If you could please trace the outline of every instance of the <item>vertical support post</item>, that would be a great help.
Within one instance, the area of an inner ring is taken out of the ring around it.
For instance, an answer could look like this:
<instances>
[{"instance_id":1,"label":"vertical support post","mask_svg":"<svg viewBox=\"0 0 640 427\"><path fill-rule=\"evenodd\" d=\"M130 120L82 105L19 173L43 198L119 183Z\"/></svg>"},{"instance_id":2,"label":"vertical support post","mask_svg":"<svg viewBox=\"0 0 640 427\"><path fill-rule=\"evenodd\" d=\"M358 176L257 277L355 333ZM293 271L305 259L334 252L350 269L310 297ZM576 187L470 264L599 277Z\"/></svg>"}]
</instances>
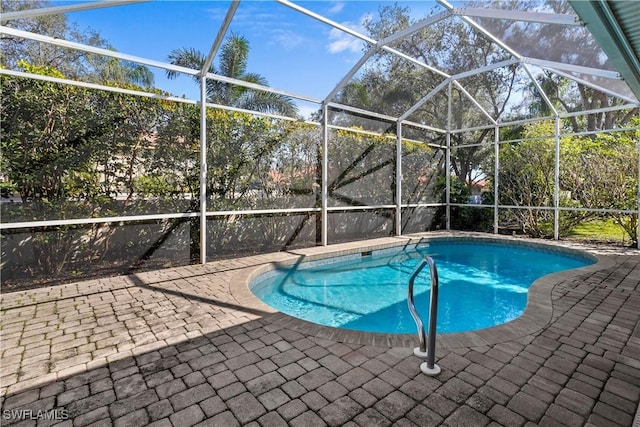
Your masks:
<instances>
[{"instance_id":1,"label":"vertical support post","mask_svg":"<svg viewBox=\"0 0 640 427\"><path fill-rule=\"evenodd\" d=\"M554 157L555 161L554 174L554 240L559 240L559 201L560 193L559 189L560 173L560 118L556 113L555 118L555 153Z\"/></svg>"},{"instance_id":2,"label":"vertical support post","mask_svg":"<svg viewBox=\"0 0 640 427\"><path fill-rule=\"evenodd\" d=\"M200 258L201 264L206 264L206 259L207 251L206 230L207 220L206 216L207 204L207 151L206 102L206 76L203 74L200 78L200 167Z\"/></svg>"},{"instance_id":3,"label":"vertical support post","mask_svg":"<svg viewBox=\"0 0 640 427\"><path fill-rule=\"evenodd\" d=\"M640 235L640 141L636 145L636 149L638 157L638 177L637 200L637 222L636 235L637 243L636 245L637 249L640 249L640 238L638 238Z\"/></svg>"},{"instance_id":4,"label":"vertical support post","mask_svg":"<svg viewBox=\"0 0 640 427\"><path fill-rule=\"evenodd\" d=\"M499 230L499 215L498 210L499 188L499 138L499 134L500 128L496 125L494 132L495 132L494 139L494 234L498 234Z\"/></svg>"},{"instance_id":5,"label":"vertical support post","mask_svg":"<svg viewBox=\"0 0 640 427\"><path fill-rule=\"evenodd\" d=\"M398 120L396 130L397 134L396 149L396 173L395 177L396 183L396 209L395 222L396 236L402 236L402 162L402 122Z\"/></svg>"},{"instance_id":6,"label":"vertical support post","mask_svg":"<svg viewBox=\"0 0 640 427\"><path fill-rule=\"evenodd\" d=\"M446 230L451 230L451 208L450 204L451 188L451 137L452 115L452 82L449 82L448 89L448 97L447 120L446 149L446 164L445 168L446 196Z\"/></svg>"},{"instance_id":7,"label":"vertical support post","mask_svg":"<svg viewBox=\"0 0 640 427\"><path fill-rule=\"evenodd\" d=\"M326 102L322 103L323 131L322 165L322 171L321 190L322 194L321 205L321 213L322 229L321 242L323 246L328 246L328 164L328 142L329 138L328 113L328 107Z\"/></svg>"}]
</instances>

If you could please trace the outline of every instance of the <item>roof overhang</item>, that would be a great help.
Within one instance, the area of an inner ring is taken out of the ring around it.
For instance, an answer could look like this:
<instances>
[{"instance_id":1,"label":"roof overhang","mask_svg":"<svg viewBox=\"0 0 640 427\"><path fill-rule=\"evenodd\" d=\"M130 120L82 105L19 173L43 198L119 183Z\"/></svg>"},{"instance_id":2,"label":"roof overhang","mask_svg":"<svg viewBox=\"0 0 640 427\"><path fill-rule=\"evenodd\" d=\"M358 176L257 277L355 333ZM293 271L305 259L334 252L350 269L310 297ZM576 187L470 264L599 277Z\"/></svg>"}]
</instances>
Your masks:
<instances>
[{"instance_id":1,"label":"roof overhang","mask_svg":"<svg viewBox=\"0 0 640 427\"><path fill-rule=\"evenodd\" d=\"M638 99L640 99L640 41L640 2L615 0L606 1L602 0L569 0L570 4L585 24L617 70Z\"/></svg>"}]
</instances>

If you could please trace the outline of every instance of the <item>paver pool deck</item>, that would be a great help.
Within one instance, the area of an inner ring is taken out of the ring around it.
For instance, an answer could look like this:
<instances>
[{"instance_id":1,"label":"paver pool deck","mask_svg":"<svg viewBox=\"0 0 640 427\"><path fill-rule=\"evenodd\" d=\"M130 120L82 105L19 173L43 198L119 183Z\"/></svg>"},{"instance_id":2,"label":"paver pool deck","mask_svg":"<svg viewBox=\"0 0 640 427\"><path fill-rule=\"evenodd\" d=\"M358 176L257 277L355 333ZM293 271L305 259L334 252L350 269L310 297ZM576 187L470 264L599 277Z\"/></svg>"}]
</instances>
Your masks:
<instances>
[{"instance_id":1,"label":"paver pool deck","mask_svg":"<svg viewBox=\"0 0 640 427\"><path fill-rule=\"evenodd\" d=\"M266 426L389 426L632 426L638 415L640 396L640 252L633 250L592 249L600 261L589 267L549 276L537 281L524 318L472 334L439 334L436 361L443 371L436 377L425 376L419 369L420 360L412 352L418 337L355 333L317 326L277 313L263 305L246 290L246 281L267 266L336 251L345 253L407 241L405 236L240 258L25 291L1 294L0 425L127 426L255 425Z\"/></svg>"}]
</instances>

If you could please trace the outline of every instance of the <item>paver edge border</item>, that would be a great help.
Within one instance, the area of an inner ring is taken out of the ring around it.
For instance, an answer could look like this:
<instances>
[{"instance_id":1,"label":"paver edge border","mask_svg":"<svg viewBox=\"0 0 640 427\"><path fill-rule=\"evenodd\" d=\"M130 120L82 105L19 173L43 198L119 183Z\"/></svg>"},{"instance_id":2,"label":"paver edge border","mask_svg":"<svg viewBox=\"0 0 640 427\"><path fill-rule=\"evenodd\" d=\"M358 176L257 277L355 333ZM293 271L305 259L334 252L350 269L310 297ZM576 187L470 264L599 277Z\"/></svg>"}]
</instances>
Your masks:
<instances>
[{"instance_id":1,"label":"paver edge border","mask_svg":"<svg viewBox=\"0 0 640 427\"><path fill-rule=\"evenodd\" d=\"M377 346L400 347L410 347L418 345L417 334L393 334L364 332L335 328L312 323L280 312L264 303L251 292L250 284L258 276L274 269L279 265L285 265L359 253L436 240L461 240L471 238L492 242L506 242L592 257L597 262L587 266L546 275L536 280L529 289L526 308L521 316L504 324L470 332L437 334L437 346L444 348L469 347L498 344L531 335L540 330L551 321L553 312L552 292L555 286L569 278L602 270L614 266L615 262L610 256L599 254L585 246L555 241L551 242L497 235L468 232L430 232L394 237L374 239L327 246L307 248L294 251L273 253L273 257L267 256L260 265L244 268L232 277L229 288L231 294L240 305L270 313L266 318L275 324L309 335L338 342Z\"/></svg>"}]
</instances>

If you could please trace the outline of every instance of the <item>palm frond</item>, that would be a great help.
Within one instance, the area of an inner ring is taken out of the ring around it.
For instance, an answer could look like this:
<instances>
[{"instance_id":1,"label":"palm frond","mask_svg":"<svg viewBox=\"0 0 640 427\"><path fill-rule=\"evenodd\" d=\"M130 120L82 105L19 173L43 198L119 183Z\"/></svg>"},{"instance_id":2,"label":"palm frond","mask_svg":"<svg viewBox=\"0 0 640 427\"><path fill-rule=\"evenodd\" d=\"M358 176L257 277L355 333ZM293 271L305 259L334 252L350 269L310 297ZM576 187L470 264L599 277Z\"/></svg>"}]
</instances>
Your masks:
<instances>
[{"instance_id":1,"label":"palm frond","mask_svg":"<svg viewBox=\"0 0 640 427\"><path fill-rule=\"evenodd\" d=\"M298 110L292 99L286 96L255 90L240 86L209 79L206 88L208 101L225 105L264 112L268 112L285 115L292 117L299 117ZM268 86L267 78L259 74L246 72L249 49L249 42L243 36L232 34L222 46L219 63L219 73L212 65L209 72L264 86ZM202 68L206 60L205 55L196 49L190 48L182 48L172 50L168 58L172 64L197 70ZM178 77L179 73L174 71L167 71L167 77L172 78ZM195 81L199 82L198 76L193 76Z\"/></svg>"},{"instance_id":2,"label":"palm frond","mask_svg":"<svg viewBox=\"0 0 640 427\"><path fill-rule=\"evenodd\" d=\"M200 70L205 63L206 57L203 53L193 48L178 48L171 51L168 57L171 64L196 70ZM167 70L167 78L174 79L181 73L171 70ZM197 81L198 81L198 76L191 76ZM212 69L211 72L215 72Z\"/></svg>"},{"instance_id":3,"label":"palm frond","mask_svg":"<svg viewBox=\"0 0 640 427\"><path fill-rule=\"evenodd\" d=\"M248 73L243 75L241 79L249 83L260 84L258 85L268 86L268 82L266 78L263 76L259 74L255 73Z\"/></svg>"},{"instance_id":4,"label":"palm frond","mask_svg":"<svg viewBox=\"0 0 640 427\"><path fill-rule=\"evenodd\" d=\"M299 118L299 112L297 107L293 102L291 98L283 95L266 92L247 89L237 101L237 106L241 108L257 111L284 115L290 117Z\"/></svg>"},{"instance_id":5,"label":"palm frond","mask_svg":"<svg viewBox=\"0 0 640 427\"><path fill-rule=\"evenodd\" d=\"M231 35L224 44L221 51L220 62L220 70L223 75L234 78L240 78L245 74L247 66L249 49L249 43L245 37L234 34Z\"/></svg>"}]
</instances>

